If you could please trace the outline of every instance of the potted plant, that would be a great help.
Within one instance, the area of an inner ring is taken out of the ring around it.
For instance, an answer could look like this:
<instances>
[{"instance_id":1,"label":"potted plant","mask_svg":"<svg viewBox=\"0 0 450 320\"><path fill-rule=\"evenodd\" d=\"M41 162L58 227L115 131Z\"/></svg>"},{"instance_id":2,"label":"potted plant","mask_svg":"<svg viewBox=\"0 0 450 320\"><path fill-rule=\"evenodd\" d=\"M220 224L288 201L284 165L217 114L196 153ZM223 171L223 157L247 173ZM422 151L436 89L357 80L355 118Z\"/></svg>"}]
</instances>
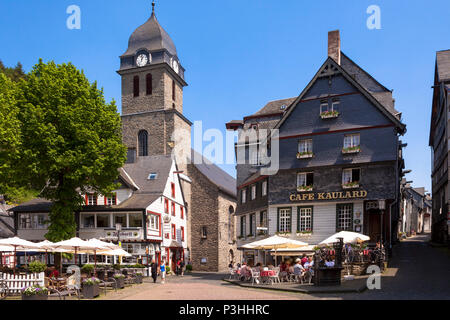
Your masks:
<instances>
[{"instance_id":1,"label":"potted plant","mask_svg":"<svg viewBox=\"0 0 450 320\"><path fill-rule=\"evenodd\" d=\"M100 282L99 278L94 277L90 277L90 278L85 279L82 284L82 293L84 297L88 299L92 299L95 297L99 296L100 292L99 286Z\"/></svg>"},{"instance_id":2,"label":"potted plant","mask_svg":"<svg viewBox=\"0 0 450 320\"><path fill-rule=\"evenodd\" d=\"M353 181L355 182L349 182L342 184L343 189L345 189L358 188L359 186L359 182L357 181Z\"/></svg>"},{"instance_id":3,"label":"potted plant","mask_svg":"<svg viewBox=\"0 0 450 320\"><path fill-rule=\"evenodd\" d=\"M138 284L142 284L143 282L143 273L141 272L136 272L135 276L136 274L135 283Z\"/></svg>"},{"instance_id":4,"label":"potted plant","mask_svg":"<svg viewBox=\"0 0 450 320\"><path fill-rule=\"evenodd\" d=\"M344 154L359 153L360 151L360 147L359 145L357 146L350 147L344 148L342 148L342 153Z\"/></svg>"},{"instance_id":5,"label":"potted plant","mask_svg":"<svg viewBox=\"0 0 450 320\"><path fill-rule=\"evenodd\" d=\"M81 271L83 273L88 275L88 276L92 275L92 274L94 270L94 266L91 264L86 264L82 266Z\"/></svg>"},{"instance_id":6,"label":"potted plant","mask_svg":"<svg viewBox=\"0 0 450 320\"><path fill-rule=\"evenodd\" d=\"M301 159L312 158L313 156L313 152L311 151L305 151L303 152L298 152L297 155L297 159Z\"/></svg>"},{"instance_id":7,"label":"potted plant","mask_svg":"<svg viewBox=\"0 0 450 320\"><path fill-rule=\"evenodd\" d=\"M305 186L298 186L297 189L298 192L302 192L311 191L313 190L313 186L311 185L307 185Z\"/></svg>"},{"instance_id":8,"label":"potted plant","mask_svg":"<svg viewBox=\"0 0 450 320\"><path fill-rule=\"evenodd\" d=\"M39 285L33 285L29 287L27 287L22 289L22 300L48 300L48 289Z\"/></svg>"},{"instance_id":9,"label":"potted plant","mask_svg":"<svg viewBox=\"0 0 450 320\"><path fill-rule=\"evenodd\" d=\"M32 261L28 266L28 270L33 273L39 273L43 272L47 269L47 265L46 264L39 261Z\"/></svg>"},{"instance_id":10,"label":"potted plant","mask_svg":"<svg viewBox=\"0 0 450 320\"><path fill-rule=\"evenodd\" d=\"M191 264L187 264L186 267L186 272L192 272L192 265Z\"/></svg>"},{"instance_id":11,"label":"potted plant","mask_svg":"<svg viewBox=\"0 0 450 320\"><path fill-rule=\"evenodd\" d=\"M325 111L320 113L320 116L322 119L335 118L339 116L339 112L337 111Z\"/></svg>"},{"instance_id":12,"label":"potted plant","mask_svg":"<svg viewBox=\"0 0 450 320\"><path fill-rule=\"evenodd\" d=\"M308 229L309 230L305 230L301 231L297 230L296 235L299 236L308 236L312 234L312 230Z\"/></svg>"},{"instance_id":13,"label":"potted plant","mask_svg":"<svg viewBox=\"0 0 450 320\"><path fill-rule=\"evenodd\" d=\"M115 285L117 289L123 289L125 286L125 276L122 274L114 274L113 278L116 280L116 284Z\"/></svg>"}]
</instances>

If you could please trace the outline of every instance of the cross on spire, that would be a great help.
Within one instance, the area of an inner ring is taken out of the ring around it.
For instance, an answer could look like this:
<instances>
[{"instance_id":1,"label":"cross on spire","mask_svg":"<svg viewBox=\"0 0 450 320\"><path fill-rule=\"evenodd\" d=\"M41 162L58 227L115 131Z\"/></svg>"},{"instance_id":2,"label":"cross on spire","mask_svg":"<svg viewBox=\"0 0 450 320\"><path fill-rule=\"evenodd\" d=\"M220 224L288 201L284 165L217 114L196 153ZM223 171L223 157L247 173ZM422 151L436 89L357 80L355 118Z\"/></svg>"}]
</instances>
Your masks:
<instances>
[{"instance_id":1,"label":"cross on spire","mask_svg":"<svg viewBox=\"0 0 450 320\"><path fill-rule=\"evenodd\" d=\"M155 1L153 0L152 3L152 14L154 14L155 10Z\"/></svg>"}]
</instances>

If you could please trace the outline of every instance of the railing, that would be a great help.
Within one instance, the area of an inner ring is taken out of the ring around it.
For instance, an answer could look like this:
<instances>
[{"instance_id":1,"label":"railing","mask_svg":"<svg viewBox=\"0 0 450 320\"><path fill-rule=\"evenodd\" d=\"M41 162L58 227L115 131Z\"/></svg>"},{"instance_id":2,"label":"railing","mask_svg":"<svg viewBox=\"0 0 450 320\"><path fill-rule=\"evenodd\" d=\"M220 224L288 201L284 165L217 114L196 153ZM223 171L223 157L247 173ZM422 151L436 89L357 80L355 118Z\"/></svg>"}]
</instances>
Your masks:
<instances>
[{"instance_id":1,"label":"railing","mask_svg":"<svg viewBox=\"0 0 450 320\"><path fill-rule=\"evenodd\" d=\"M33 285L37 285L44 286L44 272L34 274L28 274L16 275L4 273L0 273L0 280L3 280L6 284L8 288L9 293L16 294L20 294L22 289Z\"/></svg>"}]
</instances>

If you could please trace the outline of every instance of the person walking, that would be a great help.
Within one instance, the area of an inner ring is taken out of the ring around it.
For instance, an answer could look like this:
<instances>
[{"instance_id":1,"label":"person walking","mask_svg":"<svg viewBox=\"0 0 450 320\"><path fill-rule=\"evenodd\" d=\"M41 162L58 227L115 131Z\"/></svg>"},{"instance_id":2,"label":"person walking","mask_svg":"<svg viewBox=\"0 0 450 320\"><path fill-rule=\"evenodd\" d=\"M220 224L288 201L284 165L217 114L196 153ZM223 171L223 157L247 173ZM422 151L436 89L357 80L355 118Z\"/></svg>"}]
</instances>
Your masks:
<instances>
[{"instance_id":1,"label":"person walking","mask_svg":"<svg viewBox=\"0 0 450 320\"><path fill-rule=\"evenodd\" d=\"M181 258L180 265L180 271L182 278L184 275L184 267L185 265L184 260L185 259Z\"/></svg>"},{"instance_id":2,"label":"person walking","mask_svg":"<svg viewBox=\"0 0 450 320\"><path fill-rule=\"evenodd\" d=\"M152 260L151 267L151 275L153 279L153 281L155 284L157 279L158 273L158 266L156 262L155 264L155 260Z\"/></svg>"},{"instance_id":3,"label":"person walking","mask_svg":"<svg viewBox=\"0 0 450 320\"><path fill-rule=\"evenodd\" d=\"M165 261L163 260L160 266L160 270L161 278L162 279L161 282L163 285L165 282L165 278L166 270Z\"/></svg>"}]
</instances>

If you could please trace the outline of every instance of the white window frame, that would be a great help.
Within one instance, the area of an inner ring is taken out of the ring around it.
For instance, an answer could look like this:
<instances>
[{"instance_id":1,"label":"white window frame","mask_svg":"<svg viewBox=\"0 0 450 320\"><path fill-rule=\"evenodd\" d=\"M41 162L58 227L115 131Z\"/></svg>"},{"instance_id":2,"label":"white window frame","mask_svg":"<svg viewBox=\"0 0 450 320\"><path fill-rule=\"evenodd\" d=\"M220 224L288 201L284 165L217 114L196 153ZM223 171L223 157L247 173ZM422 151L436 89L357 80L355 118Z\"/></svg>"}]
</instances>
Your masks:
<instances>
[{"instance_id":1,"label":"white window frame","mask_svg":"<svg viewBox=\"0 0 450 320\"><path fill-rule=\"evenodd\" d=\"M157 231L161 230L160 229L159 216L154 214L149 214L149 229Z\"/></svg>"},{"instance_id":2,"label":"white window frame","mask_svg":"<svg viewBox=\"0 0 450 320\"><path fill-rule=\"evenodd\" d=\"M284 233L290 233L292 229L291 227L292 223L292 208L280 208L279 211L279 232Z\"/></svg>"},{"instance_id":3,"label":"white window frame","mask_svg":"<svg viewBox=\"0 0 450 320\"><path fill-rule=\"evenodd\" d=\"M297 230L301 232L303 231L307 231L312 230L312 220L313 208L311 207L299 207L299 230Z\"/></svg>"},{"instance_id":4,"label":"white window frame","mask_svg":"<svg viewBox=\"0 0 450 320\"><path fill-rule=\"evenodd\" d=\"M349 168L347 169L343 169L342 176L342 184L345 184L353 182L360 182L358 181L353 181L353 175L352 177L353 170L359 169L360 180L361 178L361 169L359 168Z\"/></svg>"},{"instance_id":5,"label":"white window frame","mask_svg":"<svg viewBox=\"0 0 450 320\"><path fill-rule=\"evenodd\" d=\"M307 175L309 174L313 174L313 172L300 172L302 173L297 173L297 187L306 186L307 186Z\"/></svg>"},{"instance_id":6,"label":"white window frame","mask_svg":"<svg viewBox=\"0 0 450 320\"><path fill-rule=\"evenodd\" d=\"M298 152L313 152L313 140L311 139L302 139L304 140L299 140L298 147Z\"/></svg>"},{"instance_id":7,"label":"white window frame","mask_svg":"<svg viewBox=\"0 0 450 320\"><path fill-rule=\"evenodd\" d=\"M266 196L267 194L267 180L266 180L262 182L262 196Z\"/></svg>"},{"instance_id":8,"label":"white window frame","mask_svg":"<svg viewBox=\"0 0 450 320\"><path fill-rule=\"evenodd\" d=\"M343 148L348 148L360 146L360 135L359 133L357 134L353 134L345 135L344 138Z\"/></svg>"},{"instance_id":9,"label":"white window frame","mask_svg":"<svg viewBox=\"0 0 450 320\"><path fill-rule=\"evenodd\" d=\"M321 113L330 111L329 108L329 104L328 102L324 103L326 102L322 102L320 105L320 114L323 114Z\"/></svg>"},{"instance_id":10,"label":"white window frame","mask_svg":"<svg viewBox=\"0 0 450 320\"><path fill-rule=\"evenodd\" d=\"M352 231L353 211L353 205L351 204L344 204L340 206L338 210L337 225L337 230Z\"/></svg>"},{"instance_id":11,"label":"white window frame","mask_svg":"<svg viewBox=\"0 0 450 320\"><path fill-rule=\"evenodd\" d=\"M256 198L256 184L255 184L251 186L251 200L255 200Z\"/></svg>"},{"instance_id":12,"label":"white window frame","mask_svg":"<svg viewBox=\"0 0 450 320\"><path fill-rule=\"evenodd\" d=\"M98 195L94 194L88 194L87 197L87 205L98 205ZM95 199L95 204L94 202Z\"/></svg>"},{"instance_id":13,"label":"white window frame","mask_svg":"<svg viewBox=\"0 0 450 320\"><path fill-rule=\"evenodd\" d=\"M246 203L246 192L247 194L246 190L247 192L246 188L243 188L241 191L241 200L242 204Z\"/></svg>"}]
</instances>

